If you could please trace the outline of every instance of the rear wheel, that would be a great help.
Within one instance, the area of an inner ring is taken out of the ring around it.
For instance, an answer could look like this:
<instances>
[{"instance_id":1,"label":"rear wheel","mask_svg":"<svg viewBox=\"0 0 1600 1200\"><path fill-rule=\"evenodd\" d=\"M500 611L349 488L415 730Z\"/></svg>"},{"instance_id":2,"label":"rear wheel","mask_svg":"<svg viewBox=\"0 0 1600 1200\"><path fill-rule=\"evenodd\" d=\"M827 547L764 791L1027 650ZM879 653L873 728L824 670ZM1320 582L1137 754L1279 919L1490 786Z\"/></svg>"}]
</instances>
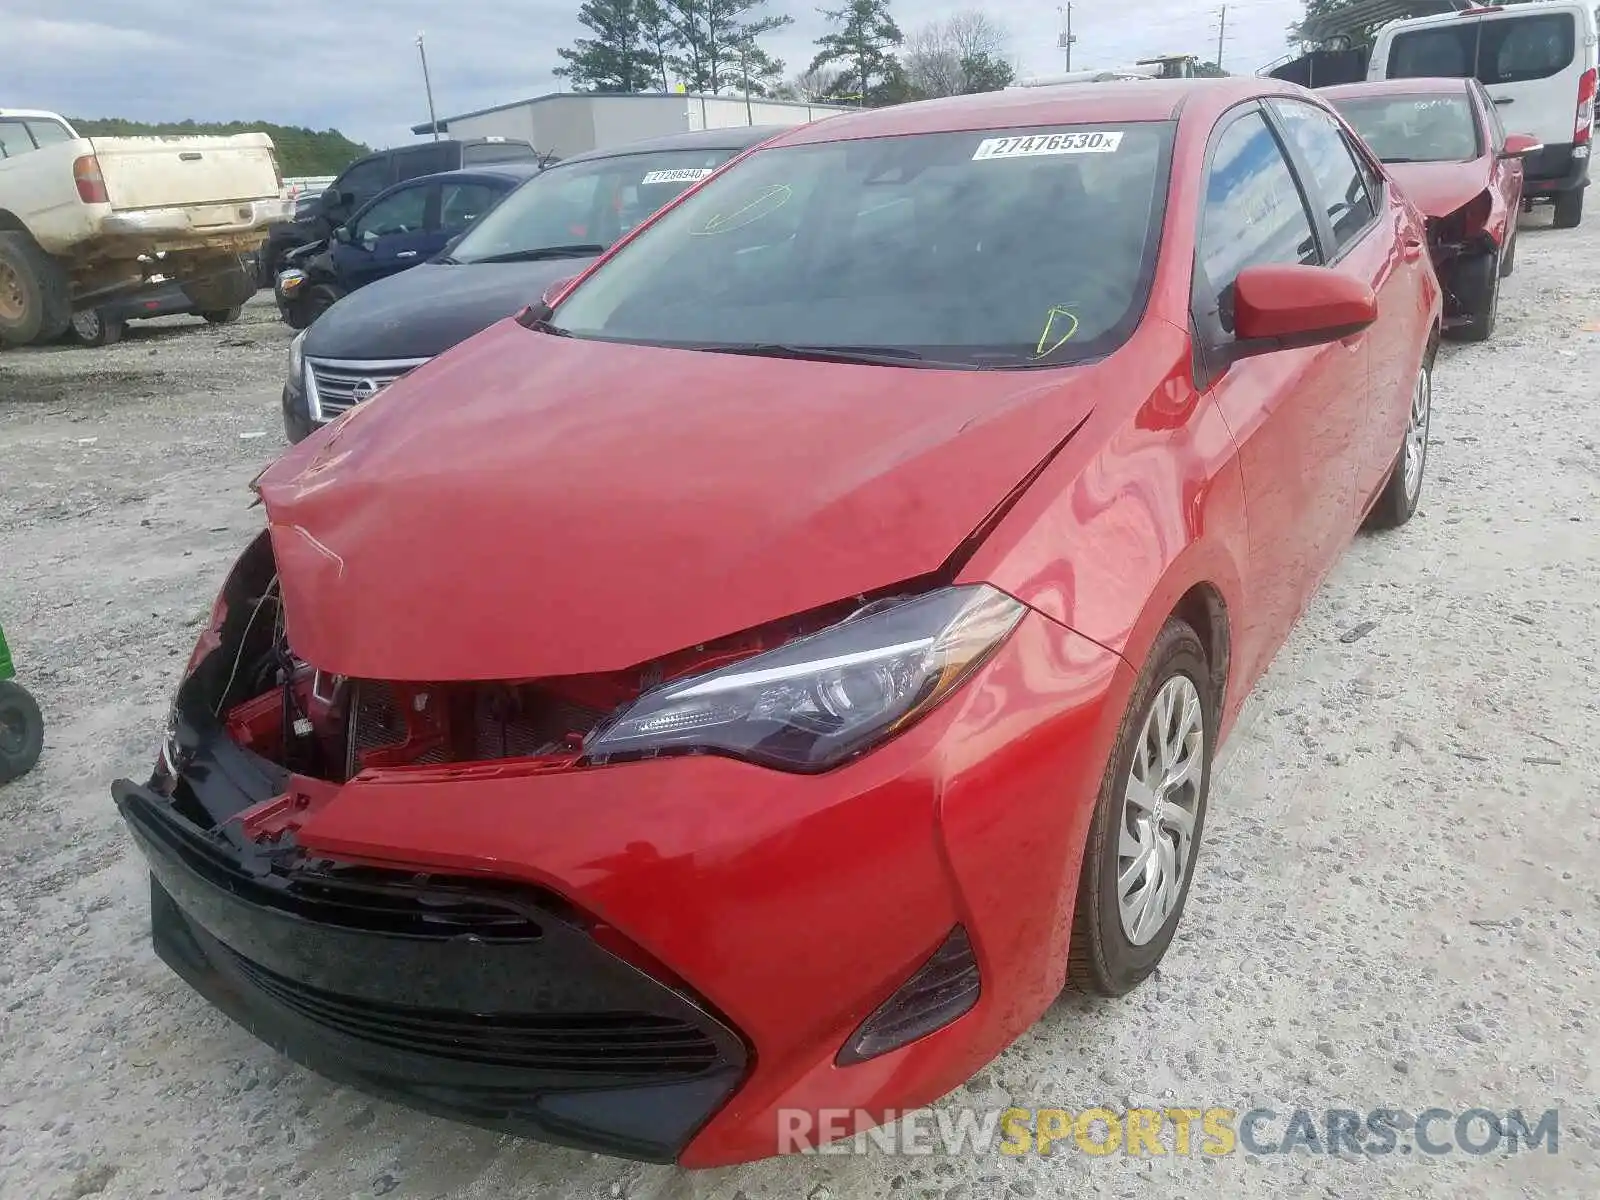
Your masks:
<instances>
[{"instance_id":1,"label":"rear wheel","mask_svg":"<svg viewBox=\"0 0 1600 1200\"><path fill-rule=\"evenodd\" d=\"M1448 335L1454 340L1476 342L1488 340L1492 335L1496 324L1499 286L1502 273L1497 254L1485 253L1459 262L1454 277L1454 290L1461 308L1462 323L1451 328Z\"/></svg>"},{"instance_id":2,"label":"rear wheel","mask_svg":"<svg viewBox=\"0 0 1600 1200\"><path fill-rule=\"evenodd\" d=\"M237 305L226 309L205 311L200 314L207 323L214 325L225 325L237 322L242 314L242 306Z\"/></svg>"},{"instance_id":3,"label":"rear wheel","mask_svg":"<svg viewBox=\"0 0 1600 1200\"><path fill-rule=\"evenodd\" d=\"M1581 223L1584 199L1584 189L1574 189L1556 194L1553 203L1554 210L1553 227L1560 229L1576 228Z\"/></svg>"},{"instance_id":4,"label":"rear wheel","mask_svg":"<svg viewBox=\"0 0 1600 1200\"><path fill-rule=\"evenodd\" d=\"M0 232L0 344L18 346L57 339L67 331L72 317L68 277L62 267L25 232Z\"/></svg>"},{"instance_id":5,"label":"rear wheel","mask_svg":"<svg viewBox=\"0 0 1600 1200\"><path fill-rule=\"evenodd\" d=\"M89 309L74 314L71 320L71 332L75 341L87 346L106 346L121 340L126 328L125 323L119 318L106 314L103 310Z\"/></svg>"},{"instance_id":6,"label":"rear wheel","mask_svg":"<svg viewBox=\"0 0 1600 1200\"><path fill-rule=\"evenodd\" d=\"M1367 527L1373 529L1393 529L1405 524L1414 515L1420 499L1431 419L1431 378L1432 356L1431 350L1419 371L1414 387L1410 411L1401 449L1387 482L1367 520Z\"/></svg>"},{"instance_id":7,"label":"rear wheel","mask_svg":"<svg viewBox=\"0 0 1600 1200\"><path fill-rule=\"evenodd\" d=\"M43 721L36 702L27 691L13 681L0 681L0 785L16 779L33 768L41 752L43 739Z\"/></svg>"},{"instance_id":8,"label":"rear wheel","mask_svg":"<svg viewBox=\"0 0 1600 1200\"><path fill-rule=\"evenodd\" d=\"M1185 905L1204 822L1217 726L1217 703L1204 649L1192 627L1174 618L1159 633L1128 705L1097 800L1081 870L1069 956L1069 981L1080 990L1111 997L1132 990L1155 970L1175 934Z\"/></svg>"}]
</instances>

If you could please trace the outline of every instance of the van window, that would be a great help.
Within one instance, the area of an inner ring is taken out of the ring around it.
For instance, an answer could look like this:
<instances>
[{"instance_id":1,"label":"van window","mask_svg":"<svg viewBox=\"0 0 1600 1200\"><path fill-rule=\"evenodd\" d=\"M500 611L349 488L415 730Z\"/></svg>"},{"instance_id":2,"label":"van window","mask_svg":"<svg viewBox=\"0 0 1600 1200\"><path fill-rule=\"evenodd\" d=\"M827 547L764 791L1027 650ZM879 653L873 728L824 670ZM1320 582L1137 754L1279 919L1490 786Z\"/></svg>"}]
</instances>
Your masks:
<instances>
[{"instance_id":1,"label":"van window","mask_svg":"<svg viewBox=\"0 0 1600 1200\"><path fill-rule=\"evenodd\" d=\"M1444 77L1475 77L1486 85L1507 84L1554 77L1572 64L1576 50L1576 25L1572 12L1561 12L1470 21L1455 25L1427 27L1397 34L1392 41L1387 68L1388 78Z\"/></svg>"}]
</instances>

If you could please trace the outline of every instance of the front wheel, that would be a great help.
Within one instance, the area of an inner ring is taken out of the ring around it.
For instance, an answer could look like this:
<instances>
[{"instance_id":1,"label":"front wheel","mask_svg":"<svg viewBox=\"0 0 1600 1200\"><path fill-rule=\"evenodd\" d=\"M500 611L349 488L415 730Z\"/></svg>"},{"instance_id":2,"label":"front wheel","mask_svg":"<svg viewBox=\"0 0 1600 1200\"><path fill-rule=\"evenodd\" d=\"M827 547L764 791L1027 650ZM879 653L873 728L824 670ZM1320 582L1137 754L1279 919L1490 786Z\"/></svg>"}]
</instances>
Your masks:
<instances>
[{"instance_id":1,"label":"front wheel","mask_svg":"<svg viewBox=\"0 0 1600 1200\"><path fill-rule=\"evenodd\" d=\"M1218 704L1204 649L1190 625L1173 619L1159 633L1130 701L1097 799L1081 870L1069 955L1068 980L1080 990L1110 997L1128 993L1156 969L1175 933L1185 905L1204 822L1217 729Z\"/></svg>"},{"instance_id":2,"label":"front wheel","mask_svg":"<svg viewBox=\"0 0 1600 1200\"><path fill-rule=\"evenodd\" d=\"M1399 527L1409 521L1418 507L1422 487L1431 419L1431 379L1432 353L1431 349L1416 378L1402 446L1384 488L1365 523L1369 529L1390 529Z\"/></svg>"},{"instance_id":3,"label":"front wheel","mask_svg":"<svg viewBox=\"0 0 1600 1200\"><path fill-rule=\"evenodd\" d=\"M1458 299L1463 320L1448 332L1453 341L1485 342L1492 336L1497 322L1498 294L1502 275L1498 254L1486 253L1458 262L1453 289Z\"/></svg>"},{"instance_id":4,"label":"front wheel","mask_svg":"<svg viewBox=\"0 0 1600 1200\"><path fill-rule=\"evenodd\" d=\"M204 311L200 314L208 324L217 325L227 325L237 322L242 314L242 306L233 306L225 309Z\"/></svg>"},{"instance_id":5,"label":"front wheel","mask_svg":"<svg viewBox=\"0 0 1600 1200\"><path fill-rule=\"evenodd\" d=\"M0 681L0 785L10 782L31 770L39 758L43 740L43 720L36 702L26 690L14 681Z\"/></svg>"}]
</instances>

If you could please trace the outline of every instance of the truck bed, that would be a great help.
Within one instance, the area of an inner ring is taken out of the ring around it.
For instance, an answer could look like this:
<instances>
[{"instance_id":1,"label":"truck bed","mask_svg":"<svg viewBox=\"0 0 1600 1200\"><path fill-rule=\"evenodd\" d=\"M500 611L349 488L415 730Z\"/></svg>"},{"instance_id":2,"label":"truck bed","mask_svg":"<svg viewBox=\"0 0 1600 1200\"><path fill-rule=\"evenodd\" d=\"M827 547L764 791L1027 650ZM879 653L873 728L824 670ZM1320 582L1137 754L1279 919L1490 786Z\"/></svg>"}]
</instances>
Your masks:
<instances>
[{"instance_id":1,"label":"truck bed","mask_svg":"<svg viewBox=\"0 0 1600 1200\"><path fill-rule=\"evenodd\" d=\"M98 137L90 139L113 211L125 211L177 207L233 206L240 202L279 196L280 183L271 140L264 132L229 136L139 137Z\"/></svg>"}]
</instances>

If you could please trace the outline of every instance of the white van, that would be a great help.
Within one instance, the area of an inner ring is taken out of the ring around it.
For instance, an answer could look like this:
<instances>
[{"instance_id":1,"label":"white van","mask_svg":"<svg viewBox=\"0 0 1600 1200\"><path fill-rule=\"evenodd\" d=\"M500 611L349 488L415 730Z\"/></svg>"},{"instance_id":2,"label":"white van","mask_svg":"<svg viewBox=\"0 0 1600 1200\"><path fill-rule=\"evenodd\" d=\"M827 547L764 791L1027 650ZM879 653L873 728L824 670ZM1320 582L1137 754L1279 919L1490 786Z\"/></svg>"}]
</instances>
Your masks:
<instances>
[{"instance_id":1,"label":"white van","mask_svg":"<svg viewBox=\"0 0 1600 1200\"><path fill-rule=\"evenodd\" d=\"M1534 0L1502 6L1477 7L1439 15L1391 22L1378 32L1369 59L1367 78L1475 77L1486 87L1506 131L1532 134L1541 140L1544 148L1525 159L1525 199L1553 203L1556 227L1573 228L1581 222L1584 192L1587 187L1597 84L1596 14L1587 4L1568 0Z\"/></svg>"}]
</instances>

